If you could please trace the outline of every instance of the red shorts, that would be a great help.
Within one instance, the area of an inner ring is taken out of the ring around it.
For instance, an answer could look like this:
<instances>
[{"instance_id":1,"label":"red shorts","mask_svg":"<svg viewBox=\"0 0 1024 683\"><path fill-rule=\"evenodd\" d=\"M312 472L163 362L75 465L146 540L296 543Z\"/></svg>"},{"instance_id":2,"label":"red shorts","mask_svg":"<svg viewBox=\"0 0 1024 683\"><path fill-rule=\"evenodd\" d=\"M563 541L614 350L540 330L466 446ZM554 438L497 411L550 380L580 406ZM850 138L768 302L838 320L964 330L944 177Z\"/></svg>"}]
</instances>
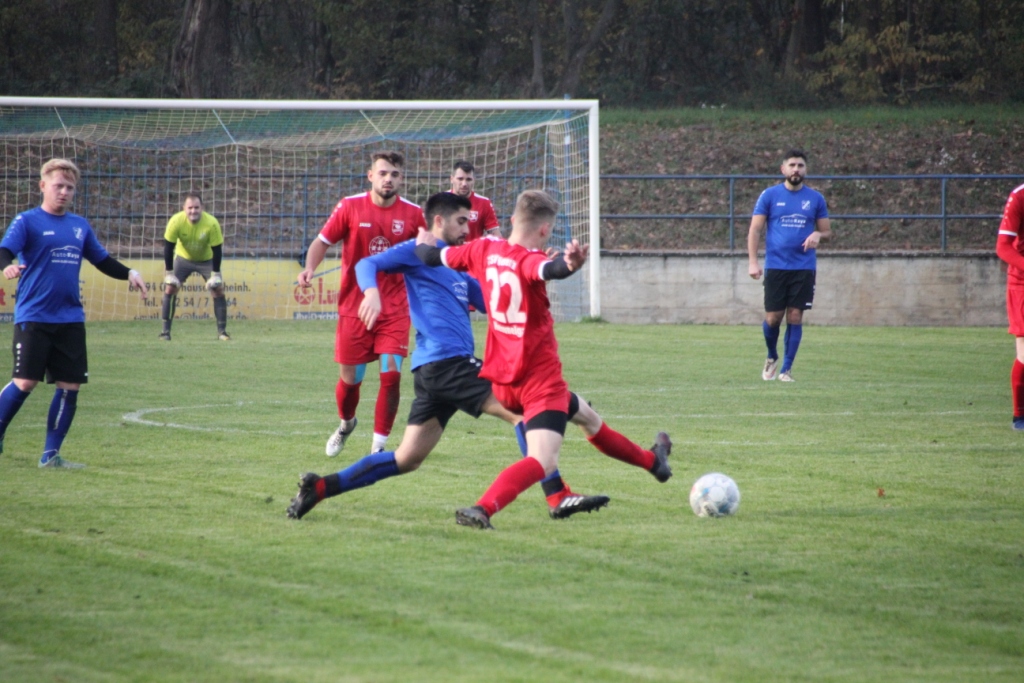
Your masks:
<instances>
[{"instance_id":1,"label":"red shorts","mask_svg":"<svg viewBox=\"0 0 1024 683\"><path fill-rule=\"evenodd\" d=\"M336 332L335 347L335 361L340 364L349 365L359 365L377 360L381 354L390 354L403 357L408 356L410 323L408 318L396 318L378 319L374 325L373 329L368 331L362 321L357 317L339 316Z\"/></svg>"},{"instance_id":2,"label":"red shorts","mask_svg":"<svg viewBox=\"0 0 1024 683\"><path fill-rule=\"evenodd\" d=\"M1009 326L1008 332L1017 337L1024 337L1024 287L1007 287L1006 303Z\"/></svg>"},{"instance_id":3,"label":"red shorts","mask_svg":"<svg viewBox=\"0 0 1024 683\"><path fill-rule=\"evenodd\" d=\"M511 385L493 384L492 389L497 399L506 409L523 415L524 421L528 421L535 416L545 411L558 411L568 414L570 398L569 389L559 370L552 372L532 372L518 383Z\"/></svg>"}]
</instances>

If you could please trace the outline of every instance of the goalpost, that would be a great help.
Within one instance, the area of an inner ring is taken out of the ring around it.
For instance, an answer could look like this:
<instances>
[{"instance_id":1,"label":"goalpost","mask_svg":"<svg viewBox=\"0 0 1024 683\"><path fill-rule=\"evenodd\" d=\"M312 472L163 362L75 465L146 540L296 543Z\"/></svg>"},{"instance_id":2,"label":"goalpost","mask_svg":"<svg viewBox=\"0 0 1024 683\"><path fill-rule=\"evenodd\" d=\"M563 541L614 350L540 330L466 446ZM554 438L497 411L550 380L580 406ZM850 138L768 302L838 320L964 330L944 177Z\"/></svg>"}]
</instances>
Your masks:
<instances>
[{"instance_id":1,"label":"goalpost","mask_svg":"<svg viewBox=\"0 0 1024 683\"><path fill-rule=\"evenodd\" d=\"M140 100L0 97L0 229L5 229L18 212L39 205L38 171L47 158L62 157L74 160L83 171L73 211L88 218L107 250L143 274L151 290L144 303L121 282L109 279L88 266L82 268L82 293L88 320L159 319L163 273L162 244L167 219L181 209L183 192L194 190L202 195L205 209L219 219L225 234L223 270L231 319L311 319L336 317L339 252L332 249L311 291L298 288L296 280L306 249L340 198L366 190L370 154L383 148L401 151L406 157L404 196L422 205L430 194L446 189L454 161L466 159L477 168L476 192L491 199L505 231L517 194L525 189L544 188L559 201L561 209L551 246L561 248L570 237L591 246L588 268L573 278L548 284L553 313L558 321L600 316L599 165L598 101L592 100L426 101L334 101ZM212 318L212 306L200 278L191 278L180 290L177 318ZM13 319L13 283L0 283L0 322Z\"/></svg>"}]
</instances>

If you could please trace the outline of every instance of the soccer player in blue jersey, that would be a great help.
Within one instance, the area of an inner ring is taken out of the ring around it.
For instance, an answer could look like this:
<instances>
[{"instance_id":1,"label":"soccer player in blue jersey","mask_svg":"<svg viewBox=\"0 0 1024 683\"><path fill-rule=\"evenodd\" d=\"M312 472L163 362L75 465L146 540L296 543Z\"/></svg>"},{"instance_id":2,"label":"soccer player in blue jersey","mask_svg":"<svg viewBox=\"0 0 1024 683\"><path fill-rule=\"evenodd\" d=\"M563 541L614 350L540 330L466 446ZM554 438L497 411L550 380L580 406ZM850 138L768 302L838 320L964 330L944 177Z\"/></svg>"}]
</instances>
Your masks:
<instances>
[{"instance_id":1,"label":"soccer player in blue jersey","mask_svg":"<svg viewBox=\"0 0 1024 683\"><path fill-rule=\"evenodd\" d=\"M482 363L474 356L474 339L469 317L469 304L485 311L481 287L471 276L445 268L433 268L425 265L415 254L415 240L410 240L379 254L361 260L356 267L358 283L365 295L358 312L362 321L371 330L381 312L381 304L377 286L377 273L400 273L404 276L412 322L416 330L416 346L411 357L415 394L403 439L396 450L372 453L338 473L322 477L310 472L303 475L287 513L290 518L300 519L321 500L376 483L382 479L415 471L438 443L450 418L459 409L477 418L484 412L518 425L522 418L504 408L493 395L490 382L477 376ZM427 199L425 218L433 234L444 244L463 244L469 235L470 199L444 191ZM605 496L588 496L572 493L556 471L542 482L552 519L601 508L610 500ZM600 428L592 426L597 413L574 396L572 412L583 430ZM516 430L521 450L526 446L524 432Z\"/></svg>"},{"instance_id":2,"label":"soccer player in blue jersey","mask_svg":"<svg viewBox=\"0 0 1024 683\"><path fill-rule=\"evenodd\" d=\"M0 242L0 269L8 280L20 278L17 288L12 349L14 357L13 380L0 391L0 454L6 429L36 385L44 379L57 385L49 411L44 449L38 466L49 468L79 469L85 465L64 460L58 453L74 418L80 386L88 381L84 308L80 299L79 280L82 258L86 259L105 275L130 282L146 300L146 286L140 274L111 257L97 239L88 221L69 211L80 176L78 167L68 159L53 159L42 165L41 175L42 206L17 214Z\"/></svg>"},{"instance_id":3,"label":"soccer player in blue jersey","mask_svg":"<svg viewBox=\"0 0 1024 683\"><path fill-rule=\"evenodd\" d=\"M794 381L791 369L801 341L803 313L812 307L816 275L816 249L821 241L832 237L826 202L822 194L804 185L807 169L805 152L794 149L787 152L780 168L785 181L767 189L761 194L754 209L748 235L749 275L756 280L764 276L764 295L765 317L762 327L768 354L761 374L764 380ZM766 253L764 270L759 266L758 251L761 231L766 228ZM777 344L783 318L787 323L784 339L784 354L780 371Z\"/></svg>"}]
</instances>

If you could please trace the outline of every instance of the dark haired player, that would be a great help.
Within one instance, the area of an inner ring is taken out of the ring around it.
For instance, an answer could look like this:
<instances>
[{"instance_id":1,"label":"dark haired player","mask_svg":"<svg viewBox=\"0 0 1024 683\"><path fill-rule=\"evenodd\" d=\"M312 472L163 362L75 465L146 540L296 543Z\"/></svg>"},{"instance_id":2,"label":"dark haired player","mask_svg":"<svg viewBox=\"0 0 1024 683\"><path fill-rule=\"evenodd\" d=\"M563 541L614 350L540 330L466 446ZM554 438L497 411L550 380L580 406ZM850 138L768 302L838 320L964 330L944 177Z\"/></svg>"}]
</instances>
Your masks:
<instances>
[{"instance_id":1,"label":"dark haired player","mask_svg":"<svg viewBox=\"0 0 1024 683\"><path fill-rule=\"evenodd\" d=\"M1024 430L1024 184L1014 189L1008 197L999 229L996 251L999 258L1007 264L1007 279L1006 302L1009 325L1008 332L1016 337L1016 357L1010 373L1013 408L1012 428L1016 430Z\"/></svg>"},{"instance_id":2,"label":"dark haired player","mask_svg":"<svg viewBox=\"0 0 1024 683\"><path fill-rule=\"evenodd\" d=\"M474 165L468 161L460 160L455 163L450 178L450 192L469 199L471 203L469 223L469 235L467 241L476 239L484 235L500 236L500 226L491 200L484 196L477 194L474 190L476 178Z\"/></svg>"},{"instance_id":3,"label":"dark haired player","mask_svg":"<svg viewBox=\"0 0 1024 683\"><path fill-rule=\"evenodd\" d=\"M8 280L20 278L17 289L12 347L14 357L13 380L0 391L0 454L6 429L36 385L45 379L56 386L47 419L45 445L38 467L76 469L85 465L64 460L59 452L75 415L80 386L88 381L88 371L84 307L81 302L79 281L82 259L86 259L102 273L115 279L128 280L145 301L147 287L141 276L112 257L98 241L89 222L81 216L69 212L81 173L72 161L52 158L42 166L39 185L43 196L42 206L17 214L0 242L0 268Z\"/></svg>"},{"instance_id":4,"label":"dark haired player","mask_svg":"<svg viewBox=\"0 0 1024 683\"><path fill-rule=\"evenodd\" d=\"M377 272L400 273L405 277L412 321L416 329L416 346L411 359L416 394L401 443L396 450L369 454L341 472L323 477L310 473L303 474L287 515L298 520L323 499L373 484L383 479L415 471L437 445L450 418L458 409L476 418L485 412L517 425L522 418L504 408L493 396L490 381L479 377L480 361L474 357L474 340L468 314L469 303L483 311L484 303L479 283L470 276L445 268L428 267L414 254L415 242L409 241L383 253L364 259L356 267L359 284L365 295L360 308L360 318L371 330L380 315L381 305L377 282ZM443 191L430 197L425 206L426 220L439 244L459 245L466 241L471 204L467 198ZM564 518L576 513L597 509L609 503L607 496L584 496L571 492L556 471L543 482L551 518Z\"/></svg>"},{"instance_id":5,"label":"dark haired player","mask_svg":"<svg viewBox=\"0 0 1024 683\"><path fill-rule=\"evenodd\" d=\"M807 169L805 152L795 149L787 152L780 167L784 182L767 189L761 194L754 209L748 235L749 276L756 280L764 276L764 296L765 318L762 326L768 355L761 374L764 380L794 381L790 372L802 338L802 320L804 311L812 308L816 278L816 249L821 241L831 237L827 206L823 195L803 184ZM761 269L758 260L758 248L761 230L767 225L765 269ZM783 317L787 324L784 340L784 356L780 372L777 344Z\"/></svg>"},{"instance_id":6,"label":"dark haired player","mask_svg":"<svg viewBox=\"0 0 1024 683\"><path fill-rule=\"evenodd\" d=\"M492 528L490 518L513 501L521 493L557 469L559 452L569 419L582 428L591 444L604 454L649 471L662 483L672 476L667 459L672 447L668 434L659 431L651 450L645 450L608 426L586 402L577 399L563 379L546 288L546 280L564 279L582 267L588 251L574 240L566 245L564 254L551 260L544 250L551 234L559 205L546 193L536 189L519 194L512 217L512 231L508 241L489 237L456 246L438 247L432 234L420 231L416 253L429 266L445 265L456 270L470 273L482 283L488 318L486 350L480 376L491 381L495 396L507 410L524 415L528 456L503 470L474 506L456 510L456 523L479 528Z\"/></svg>"},{"instance_id":7,"label":"dark haired player","mask_svg":"<svg viewBox=\"0 0 1024 683\"><path fill-rule=\"evenodd\" d=\"M425 226L423 214L419 206L398 196L403 180L404 156L397 152L379 152L374 154L367 176L371 184L370 191L343 198L337 205L318 236L309 246L304 269L298 276L298 285L309 287L315 271L332 245L343 241L341 273L335 346L335 360L340 366L340 376L334 392L341 424L327 441L325 451L330 458L338 454L356 427L356 411L367 363L380 360L380 385L375 407L374 431L371 452L383 451L396 418L400 397L401 365L408 352L409 314L405 288L401 275L381 273L377 280L382 303L381 315L373 329L369 331L359 318L359 308L362 297L354 270L360 260L414 237L418 229Z\"/></svg>"}]
</instances>

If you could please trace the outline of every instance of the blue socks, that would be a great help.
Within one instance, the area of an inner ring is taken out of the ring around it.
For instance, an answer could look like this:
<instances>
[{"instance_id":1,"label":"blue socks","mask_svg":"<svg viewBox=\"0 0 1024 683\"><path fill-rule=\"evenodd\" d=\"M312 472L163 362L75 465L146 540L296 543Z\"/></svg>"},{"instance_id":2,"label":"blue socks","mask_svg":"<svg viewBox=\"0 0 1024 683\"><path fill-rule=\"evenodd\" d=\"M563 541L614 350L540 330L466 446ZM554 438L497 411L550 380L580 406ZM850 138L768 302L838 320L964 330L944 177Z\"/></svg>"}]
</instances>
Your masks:
<instances>
[{"instance_id":1,"label":"blue socks","mask_svg":"<svg viewBox=\"0 0 1024 683\"><path fill-rule=\"evenodd\" d=\"M780 372L786 372L790 371L796 356L802 337L802 324L787 324L784 339L784 358ZM762 327L769 358L775 359L779 358L777 347L781 326L773 328L767 322L763 320Z\"/></svg>"},{"instance_id":2,"label":"blue socks","mask_svg":"<svg viewBox=\"0 0 1024 683\"><path fill-rule=\"evenodd\" d=\"M24 392L18 388L14 381L10 381L0 392L0 440L4 436L8 425L18 412L31 392Z\"/></svg>"},{"instance_id":3,"label":"blue socks","mask_svg":"<svg viewBox=\"0 0 1024 683\"><path fill-rule=\"evenodd\" d=\"M329 497L371 485L381 480L400 474L393 451L384 451L368 455L335 475L328 475L325 479L325 497Z\"/></svg>"},{"instance_id":4,"label":"blue socks","mask_svg":"<svg viewBox=\"0 0 1024 683\"><path fill-rule=\"evenodd\" d=\"M784 340L784 346L785 352L783 364L780 372L788 372L792 366L802 338L802 325L797 325L787 324Z\"/></svg>"},{"instance_id":5,"label":"blue socks","mask_svg":"<svg viewBox=\"0 0 1024 683\"><path fill-rule=\"evenodd\" d=\"M77 398L80 391L57 388L52 399L47 420L47 430L45 444L41 462L45 463L52 457L58 454L61 446L69 430L77 408Z\"/></svg>"},{"instance_id":6,"label":"blue socks","mask_svg":"<svg viewBox=\"0 0 1024 683\"><path fill-rule=\"evenodd\" d=\"M774 359L778 360L777 344L780 332L780 327L771 327L767 321L762 321L762 328L768 352L768 358Z\"/></svg>"},{"instance_id":7,"label":"blue socks","mask_svg":"<svg viewBox=\"0 0 1024 683\"><path fill-rule=\"evenodd\" d=\"M514 430L521 453L523 457L527 457L528 452L525 434L525 422L522 421L515 425ZM560 472L557 468L552 474L547 476L542 480L542 484L561 480Z\"/></svg>"}]
</instances>

